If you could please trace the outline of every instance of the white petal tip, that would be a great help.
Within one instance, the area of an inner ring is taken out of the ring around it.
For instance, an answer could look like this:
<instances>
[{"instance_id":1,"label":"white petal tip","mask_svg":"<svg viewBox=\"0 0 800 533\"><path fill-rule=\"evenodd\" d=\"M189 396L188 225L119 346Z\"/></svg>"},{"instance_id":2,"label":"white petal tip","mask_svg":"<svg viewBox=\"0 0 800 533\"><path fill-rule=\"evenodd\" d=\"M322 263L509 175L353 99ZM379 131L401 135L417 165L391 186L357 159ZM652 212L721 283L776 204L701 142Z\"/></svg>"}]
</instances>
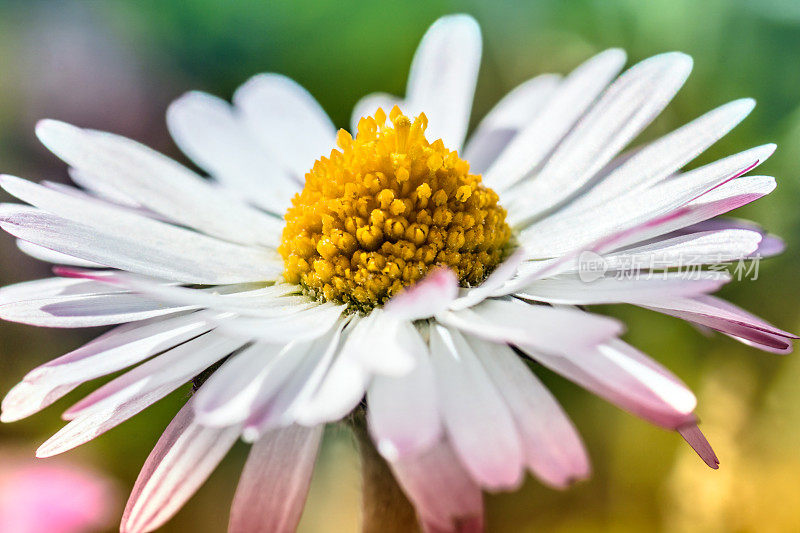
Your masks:
<instances>
[{"instance_id":1,"label":"white petal tip","mask_svg":"<svg viewBox=\"0 0 800 533\"><path fill-rule=\"evenodd\" d=\"M256 74L251 77L236 89L232 98L234 105L241 107L244 101L248 99L252 94L261 92L263 90L272 90L281 86L288 87L290 91L304 90L293 80L279 73L268 72Z\"/></svg>"},{"instance_id":2,"label":"white petal tip","mask_svg":"<svg viewBox=\"0 0 800 533\"><path fill-rule=\"evenodd\" d=\"M480 25L473 16L465 13L458 13L441 17L435 21L431 28L446 25L458 25L476 32L480 34Z\"/></svg>"},{"instance_id":3,"label":"white petal tip","mask_svg":"<svg viewBox=\"0 0 800 533\"><path fill-rule=\"evenodd\" d=\"M79 129L77 127L67 123L53 119L43 119L38 121L35 127L35 132L40 141L46 144L48 139L50 139L56 135Z\"/></svg>"},{"instance_id":4,"label":"white petal tip","mask_svg":"<svg viewBox=\"0 0 800 533\"><path fill-rule=\"evenodd\" d=\"M256 429L252 427L248 427L243 429L241 437L243 441L250 444L256 442L260 437L260 432Z\"/></svg>"},{"instance_id":5,"label":"white petal tip","mask_svg":"<svg viewBox=\"0 0 800 533\"><path fill-rule=\"evenodd\" d=\"M742 114L746 116L755 108L756 104L756 100L750 97L746 97L734 101L729 104L735 107Z\"/></svg>"},{"instance_id":6,"label":"white petal tip","mask_svg":"<svg viewBox=\"0 0 800 533\"><path fill-rule=\"evenodd\" d=\"M400 458L400 454L398 448L390 440L386 439L381 439L377 444L377 448L380 454L389 462L395 462Z\"/></svg>"},{"instance_id":7,"label":"white petal tip","mask_svg":"<svg viewBox=\"0 0 800 533\"><path fill-rule=\"evenodd\" d=\"M6 395L3 399L0 408L0 422L5 423L14 422L25 418L39 411L42 407L43 400L41 394L32 384L27 381L22 381L13 387Z\"/></svg>"},{"instance_id":8,"label":"white petal tip","mask_svg":"<svg viewBox=\"0 0 800 533\"><path fill-rule=\"evenodd\" d=\"M656 56L672 63L682 68L686 68L691 69L693 65L693 58L689 55L682 52L675 51L673 52L669 52Z\"/></svg>"},{"instance_id":9,"label":"white petal tip","mask_svg":"<svg viewBox=\"0 0 800 533\"><path fill-rule=\"evenodd\" d=\"M61 452L51 448L49 445L48 447L46 442L36 450L35 455L36 458L48 458L59 454Z\"/></svg>"},{"instance_id":10,"label":"white petal tip","mask_svg":"<svg viewBox=\"0 0 800 533\"><path fill-rule=\"evenodd\" d=\"M28 417L35 413L39 410L36 406L32 405L23 398L11 397L7 396L3 403L2 410L0 413L0 422L5 423L9 423L18 421Z\"/></svg>"},{"instance_id":11,"label":"white petal tip","mask_svg":"<svg viewBox=\"0 0 800 533\"><path fill-rule=\"evenodd\" d=\"M3 410L0 414L0 423L10 423L15 422L22 419L28 415L21 415L21 417L19 413L14 413L13 411L9 411Z\"/></svg>"},{"instance_id":12,"label":"white petal tip","mask_svg":"<svg viewBox=\"0 0 800 533\"><path fill-rule=\"evenodd\" d=\"M617 68L621 69L627 61L627 54L625 50L621 48L612 48L602 51L594 57L601 58L605 61L607 61L611 64L617 65Z\"/></svg>"}]
</instances>

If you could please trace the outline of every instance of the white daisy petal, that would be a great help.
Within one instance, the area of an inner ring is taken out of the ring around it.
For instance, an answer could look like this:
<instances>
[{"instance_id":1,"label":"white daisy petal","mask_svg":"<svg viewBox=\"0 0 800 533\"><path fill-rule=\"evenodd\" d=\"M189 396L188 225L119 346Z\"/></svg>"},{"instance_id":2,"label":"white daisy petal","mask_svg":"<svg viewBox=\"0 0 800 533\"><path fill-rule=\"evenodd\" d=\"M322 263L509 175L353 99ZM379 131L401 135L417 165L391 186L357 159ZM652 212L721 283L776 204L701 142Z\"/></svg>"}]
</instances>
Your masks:
<instances>
[{"instance_id":1,"label":"white daisy petal","mask_svg":"<svg viewBox=\"0 0 800 533\"><path fill-rule=\"evenodd\" d=\"M12 303L20 303L46 299L92 296L126 292L126 289L112 286L92 280L57 277L52 277L8 285L0 288L0 306Z\"/></svg>"},{"instance_id":2,"label":"white daisy petal","mask_svg":"<svg viewBox=\"0 0 800 533\"><path fill-rule=\"evenodd\" d=\"M373 377L367 392L369 430L378 450L387 460L392 461L422 452L437 442L441 434L441 422L438 409L436 387L428 347L416 329L412 326L414 331L407 331L408 337L404 340L409 349L408 354L413 358L414 366L410 372L397 376L377 375ZM377 349L372 355L379 359L381 351Z\"/></svg>"},{"instance_id":3,"label":"white daisy petal","mask_svg":"<svg viewBox=\"0 0 800 533\"><path fill-rule=\"evenodd\" d=\"M122 232L135 225L145 235L149 233L160 234L162 241L173 240L177 243L183 235L199 235L171 225L142 216L125 208L121 208L95 200L62 193L13 176L3 175L0 179L0 185L12 195L43 210L79 223L95 226L102 230ZM204 240L232 247L236 245L206 237L194 240Z\"/></svg>"},{"instance_id":4,"label":"white daisy petal","mask_svg":"<svg viewBox=\"0 0 800 533\"><path fill-rule=\"evenodd\" d=\"M583 186L645 127L655 118L682 86L691 71L692 61L690 57L679 53L669 53L652 57L632 67L610 86L599 100L558 147L552 156L535 178L517 187L508 197L512 200L505 206L510 210L524 204L525 218L529 218L561 202Z\"/></svg>"},{"instance_id":5,"label":"white daisy petal","mask_svg":"<svg viewBox=\"0 0 800 533\"><path fill-rule=\"evenodd\" d=\"M508 346L490 343L474 337L466 337L489 376L503 396L514 418L521 436L527 466L545 483L558 488L563 488L575 481L587 478L590 473L589 460L582 441L573 425L563 410L547 389Z\"/></svg>"},{"instance_id":6,"label":"white daisy petal","mask_svg":"<svg viewBox=\"0 0 800 533\"><path fill-rule=\"evenodd\" d=\"M188 306L168 305L130 293L122 289L93 281L62 278L46 278L12 285L0 288L0 316L7 320L36 325L51 327L91 327L145 319L151 316L160 316L190 309Z\"/></svg>"},{"instance_id":7,"label":"white daisy petal","mask_svg":"<svg viewBox=\"0 0 800 533\"><path fill-rule=\"evenodd\" d=\"M266 432L276 427L289 425L297 422L297 413L301 412L310 417L315 414L314 405L309 405L326 379L340 347L343 329L348 322L342 320L338 326L311 342L293 342L284 353L284 360L296 359L298 363L291 368L288 379L282 380L268 379L263 383L255 402L252 412L246 423L243 438L249 442L254 442ZM337 399L331 406L319 405L321 410L329 409L336 410L343 403L351 402L351 395Z\"/></svg>"},{"instance_id":8,"label":"white daisy petal","mask_svg":"<svg viewBox=\"0 0 800 533\"><path fill-rule=\"evenodd\" d=\"M147 405L154 403L150 396L167 388L165 394L186 383L205 369L240 348L247 343L247 339L232 338L212 330L160 354L107 383L70 407L63 415L64 419L71 420L89 413L105 409L110 406L141 400L147 401Z\"/></svg>"},{"instance_id":9,"label":"white daisy petal","mask_svg":"<svg viewBox=\"0 0 800 533\"><path fill-rule=\"evenodd\" d=\"M270 344L258 343L235 355L211 376L196 394L195 409L201 422L207 425L218 426L246 421L258 408L271 400L302 363L309 349L309 343L293 342L284 346Z\"/></svg>"},{"instance_id":10,"label":"white daisy petal","mask_svg":"<svg viewBox=\"0 0 800 533\"><path fill-rule=\"evenodd\" d=\"M167 218L149 209L139 205L130 205L114 201L110 199L99 196L90 191L86 191L70 185L46 180L41 180L38 185L76 199L82 200L86 203L99 207L113 208L115 213L122 211L128 212L148 218L172 224ZM13 176L3 175L3 180L7 181L20 180Z\"/></svg>"},{"instance_id":11,"label":"white daisy petal","mask_svg":"<svg viewBox=\"0 0 800 533\"><path fill-rule=\"evenodd\" d=\"M102 265L70 256L17 238L16 243L18 248L25 254L38 260L55 264L76 266L89 268L98 267L102 267Z\"/></svg>"},{"instance_id":12,"label":"white daisy petal","mask_svg":"<svg viewBox=\"0 0 800 533\"><path fill-rule=\"evenodd\" d=\"M516 294L518 297L552 304L591 305L641 301L667 297L690 297L714 292L731 279L728 272L688 272L642 273L630 279L607 276L589 280L583 280L577 275L567 275L535 281Z\"/></svg>"},{"instance_id":13,"label":"white daisy petal","mask_svg":"<svg viewBox=\"0 0 800 533\"><path fill-rule=\"evenodd\" d=\"M207 181L171 159L139 143L111 133L84 130L59 121L45 120L37 124L36 132L41 142L67 163L85 172L96 179L101 179L138 203L177 222L218 237L236 242L272 245L281 229L281 221L246 205L214 187Z\"/></svg>"},{"instance_id":14,"label":"white daisy petal","mask_svg":"<svg viewBox=\"0 0 800 533\"><path fill-rule=\"evenodd\" d=\"M165 430L141 470L125 508L120 529L122 533L142 533L158 529L175 514L206 480L234 444L240 433L240 427L210 428L197 424L190 399Z\"/></svg>"},{"instance_id":15,"label":"white daisy petal","mask_svg":"<svg viewBox=\"0 0 800 533\"><path fill-rule=\"evenodd\" d=\"M415 361L421 353L426 353L427 349L419 342L419 333L410 321L396 319L381 309L373 309L368 316L358 321L352 329L347 342L347 354L356 361L366 370L374 374L396 376L406 374L414 368Z\"/></svg>"},{"instance_id":16,"label":"white daisy petal","mask_svg":"<svg viewBox=\"0 0 800 533\"><path fill-rule=\"evenodd\" d=\"M750 256L753 258L765 258L781 254L785 251L786 247L785 241L779 237L772 235L764 235L758 247Z\"/></svg>"},{"instance_id":17,"label":"white daisy petal","mask_svg":"<svg viewBox=\"0 0 800 533\"><path fill-rule=\"evenodd\" d=\"M183 152L222 183L259 206L280 216L289 205L291 197L300 190L298 182L288 175L274 156L267 154L228 103L211 95L195 91L184 95L172 103L167 112L167 124L173 138Z\"/></svg>"},{"instance_id":18,"label":"white daisy petal","mask_svg":"<svg viewBox=\"0 0 800 533\"><path fill-rule=\"evenodd\" d=\"M690 202L671 220L638 233L631 238L619 240L620 245L629 245L665 235L677 230L683 229L725 213L754 201L772 192L776 186L775 178L765 176L743 176L726 182Z\"/></svg>"},{"instance_id":19,"label":"white daisy petal","mask_svg":"<svg viewBox=\"0 0 800 533\"><path fill-rule=\"evenodd\" d=\"M140 204L122 193L117 189L101 180L96 178L85 171L70 167L67 170L70 177L73 182L96 198L101 199L120 206L138 209L143 209Z\"/></svg>"},{"instance_id":20,"label":"white daisy petal","mask_svg":"<svg viewBox=\"0 0 800 533\"><path fill-rule=\"evenodd\" d=\"M297 425L269 432L253 445L234 497L228 529L229 533L290 533L295 531L300 518L310 484L312 473L323 431L323 426L308 428Z\"/></svg>"},{"instance_id":21,"label":"white daisy petal","mask_svg":"<svg viewBox=\"0 0 800 533\"><path fill-rule=\"evenodd\" d=\"M334 350L331 362L326 365L325 359L317 368L318 380L311 379L291 407L291 415L297 422L306 426L311 426L341 419L354 409L363 398L371 376L362 363L362 357L356 353L363 351L363 336L358 334L358 327L365 322L350 323L344 333L342 346L338 350Z\"/></svg>"},{"instance_id":22,"label":"white daisy petal","mask_svg":"<svg viewBox=\"0 0 800 533\"><path fill-rule=\"evenodd\" d=\"M336 130L325 112L311 95L293 80L279 74L261 74L253 77L236 90L233 99L235 106L241 111L244 121L269 155L279 159L285 168L302 184L305 173L312 167L314 161L322 156L327 156L335 144Z\"/></svg>"},{"instance_id":23,"label":"white daisy petal","mask_svg":"<svg viewBox=\"0 0 800 533\"><path fill-rule=\"evenodd\" d=\"M64 415L70 422L37 450L37 457L49 457L66 451L91 440L131 417L162 398L215 362L240 347L244 341L224 337L211 332L191 340L148 361L108 383L73 406Z\"/></svg>"},{"instance_id":24,"label":"white daisy petal","mask_svg":"<svg viewBox=\"0 0 800 533\"><path fill-rule=\"evenodd\" d=\"M220 329L231 334L252 338L267 342L282 344L295 340L309 340L325 334L338 322L346 306L326 303L306 308L301 308L293 312L273 317L238 317L232 320L227 320L219 324Z\"/></svg>"},{"instance_id":25,"label":"white daisy petal","mask_svg":"<svg viewBox=\"0 0 800 533\"><path fill-rule=\"evenodd\" d=\"M430 141L441 139L448 148L460 152L466 135L479 68L482 48L480 29L475 20L467 15L453 15L439 18L425 34L414 56L408 81L406 99L409 113L414 116L424 111L429 121L427 135Z\"/></svg>"},{"instance_id":26,"label":"white daisy petal","mask_svg":"<svg viewBox=\"0 0 800 533\"><path fill-rule=\"evenodd\" d=\"M598 346L594 349L581 352L574 351L557 356L548 355L529 346L517 344L520 349L536 361L618 406L657 425L674 429L695 421L693 411L696 405L696 399L689 389L677 378L650 358L619 340L614 340Z\"/></svg>"},{"instance_id":27,"label":"white daisy petal","mask_svg":"<svg viewBox=\"0 0 800 533\"><path fill-rule=\"evenodd\" d=\"M290 343L275 361L275 370L264 373L245 425L243 440L251 443L256 441L269 431L292 424L296 422L287 412L316 367L324 357L324 352L319 342ZM207 412L208 416L214 417L215 412ZM198 413L205 418L207 413Z\"/></svg>"},{"instance_id":28,"label":"white daisy petal","mask_svg":"<svg viewBox=\"0 0 800 533\"><path fill-rule=\"evenodd\" d=\"M53 403L82 383L123 369L208 331L210 327L207 313L199 312L168 318L158 318L117 327L83 346L30 371L21 382L11 389L3 400L1 421L10 422L29 416Z\"/></svg>"},{"instance_id":29,"label":"white daisy petal","mask_svg":"<svg viewBox=\"0 0 800 533\"><path fill-rule=\"evenodd\" d=\"M361 401L365 393L369 380L369 375L356 360L344 353L345 348L331 364L323 379L310 396L298 399L292 406L290 416L299 423L305 426L311 426L339 420L352 411Z\"/></svg>"},{"instance_id":30,"label":"white daisy petal","mask_svg":"<svg viewBox=\"0 0 800 533\"><path fill-rule=\"evenodd\" d=\"M751 112L755 105L755 100L747 98L734 101L713 110L667 135L643 147L614 171L606 176L585 195L574 202L573 206L586 206L597 205L621 194L626 194L641 187L653 184L667 177L695 158L731 130Z\"/></svg>"},{"instance_id":31,"label":"white daisy petal","mask_svg":"<svg viewBox=\"0 0 800 533\"><path fill-rule=\"evenodd\" d=\"M404 105L399 97L385 93L373 93L365 96L358 101L354 107L351 117L351 132L355 138L358 129L358 125L361 118L374 115L378 108L382 109L388 114L395 105Z\"/></svg>"},{"instance_id":32,"label":"white daisy petal","mask_svg":"<svg viewBox=\"0 0 800 533\"><path fill-rule=\"evenodd\" d=\"M199 420L204 425L220 427L234 423L243 423L250 414L260 389L269 373L282 373L285 377L289 372L281 372L281 358L286 347L278 344L255 343L233 355L227 360L204 382L202 387L195 394L194 406ZM280 376L271 376L272 380Z\"/></svg>"},{"instance_id":33,"label":"white daisy petal","mask_svg":"<svg viewBox=\"0 0 800 533\"><path fill-rule=\"evenodd\" d=\"M693 234L701 232L707 232L727 230L743 230L752 231L763 235L767 233L761 226L752 221L737 218L725 217L721 217L710 220L704 221L682 229L678 233L682 235L687 234Z\"/></svg>"},{"instance_id":34,"label":"white daisy petal","mask_svg":"<svg viewBox=\"0 0 800 533\"><path fill-rule=\"evenodd\" d=\"M221 284L269 280L281 272L272 252L239 246L155 221L149 221L161 225L156 227L143 222L116 227L110 224L108 228L76 222L31 207L13 204L1 204L0 209L0 227L16 237L53 250L107 266L158 278L187 283L208 284Z\"/></svg>"},{"instance_id":35,"label":"white daisy petal","mask_svg":"<svg viewBox=\"0 0 800 533\"><path fill-rule=\"evenodd\" d=\"M522 129L532 122L537 115L544 112L545 107L559 88L561 77L554 74L544 74L531 79L519 85L502 98L481 121L476 130L470 137L464 150L464 159L470 163L470 171L476 174L483 174Z\"/></svg>"},{"instance_id":36,"label":"white daisy petal","mask_svg":"<svg viewBox=\"0 0 800 533\"><path fill-rule=\"evenodd\" d=\"M450 443L442 441L421 454L400 459L390 464L397 480L415 508L426 530L447 532L458 531L483 531L483 500L481 490L471 478L459 461Z\"/></svg>"},{"instance_id":37,"label":"white daisy petal","mask_svg":"<svg viewBox=\"0 0 800 533\"><path fill-rule=\"evenodd\" d=\"M131 294L116 293L80 296L57 297L23 301L0 305L0 318L10 321L43 327L73 328L105 326L148 319L194 309L190 306L172 306Z\"/></svg>"},{"instance_id":38,"label":"white daisy petal","mask_svg":"<svg viewBox=\"0 0 800 533\"><path fill-rule=\"evenodd\" d=\"M578 67L564 80L545 108L509 144L486 172L484 180L487 185L500 192L513 185L536 168L572 127L579 118L619 72L625 63L626 56L624 51L617 49L609 49L593 57Z\"/></svg>"},{"instance_id":39,"label":"white daisy petal","mask_svg":"<svg viewBox=\"0 0 800 533\"><path fill-rule=\"evenodd\" d=\"M669 213L682 207L727 182L742 175L764 161L774 150L774 145L767 145L743 152L692 171L637 194L625 195L606 203L602 209L583 210L575 213L563 211L530 226L521 232L520 241L527 249L531 257L553 257L575 248L576 244L587 243Z\"/></svg>"},{"instance_id":40,"label":"white daisy petal","mask_svg":"<svg viewBox=\"0 0 800 533\"><path fill-rule=\"evenodd\" d=\"M574 309L553 307L541 305L530 305L517 300L503 300L489 299L472 308L454 312L448 312L437 315L437 320L470 334L493 342L531 345L550 353L562 353L585 350L622 333L624 327L616 320Z\"/></svg>"},{"instance_id":41,"label":"white daisy petal","mask_svg":"<svg viewBox=\"0 0 800 533\"><path fill-rule=\"evenodd\" d=\"M720 232L724 231L741 232L755 232L761 236L761 240L755 249L742 255L752 256L769 257L782 253L785 250L786 244L781 238L770 234L759 225L751 221L740 219L719 217L715 219L705 221L677 230L674 234L675 236L700 235L704 232ZM667 234L661 238L669 237Z\"/></svg>"},{"instance_id":42,"label":"white daisy petal","mask_svg":"<svg viewBox=\"0 0 800 533\"><path fill-rule=\"evenodd\" d=\"M443 422L455 450L465 468L477 483L491 490L515 488L522 480L523 453L518 432L507 406L497 389L490 381L474 352L459 332L439 325L432 325L430 347Z\"/></svg>"},{"instance_id":43,"label":"white daisy petal","mask_svg":"<svg viewBox=\"0 0 800 533\"><path fill-rule=\"evenodd\" d=\"M115 271L101 271L60 268L56 271L62 275L90 279L120 287L145 296L174 306L181 305L195 307L203 307L247 316L272 318L311 308L317 305L308 298L295 294L301 289L297 286L283 283L270 285L265 287L260 284L235 284L199 289L170 285L151 278Z\"/></svg>"},{"instance_id":44,"label":"white daisy petal","mask_svg":"<svg viewBox=\"0 0 800 533\"><path fill-rule=\"evenodd\" d=\"M508 281L502 286L493 292L492 296L503 296L515 293L534 281L557 275L561 273L579 270L587 266L581 262L588 252L590 258L594 259L611 251L622 248L624 245L644 240L650 236L665 233L676 227L680 227L680 222L689 216L689 208L684 208L673 211L666 215L650 219L618 232L603 237L587 245L579 245L559 257L548 260L529 261L521 264L518 268L516 277Z\"/></svg>"},{"instance_id":45,"label":"white daisy petal","mask_svg":"<svg viewBox=\"0 0 800 533\"><path fill-rule=\"evenodd\" d=\"M728 229L716 231L700 231L666 239L659 239L649 244L645 244L605 255L602 257L603 265L608 271L656 268L706 264L718 264L746 257L757 251L763 238L759 232L742 229Z\"/></svg>"}]
</instances>

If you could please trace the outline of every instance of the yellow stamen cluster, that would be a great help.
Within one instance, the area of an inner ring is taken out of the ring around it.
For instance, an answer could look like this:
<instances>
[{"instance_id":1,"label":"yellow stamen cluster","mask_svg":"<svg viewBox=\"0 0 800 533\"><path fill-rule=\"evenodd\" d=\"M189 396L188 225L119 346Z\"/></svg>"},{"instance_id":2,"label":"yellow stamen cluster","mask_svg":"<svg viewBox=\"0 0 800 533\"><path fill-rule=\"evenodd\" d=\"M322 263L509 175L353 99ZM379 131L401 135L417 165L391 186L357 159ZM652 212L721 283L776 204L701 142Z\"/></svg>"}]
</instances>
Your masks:
<instances>
[{"instance_id":1,"label":"yellow stamen cluster","mask_svg":"<svg viewBox=\"0 0 800 533\"><path fill-rule=\"evenodd\" d=\"M392 296L420 279L435 265L445 265L455 270L463 286L478 284L501 261L511 233L496 193L482 185L480 176L469 173L469 165L454 152L445 148L441 139L429 144L424 135L428 120L422 113L412 122L395 106L387 123L385 111L379 109L374 116L361 119L355 140L344 130L339 130L337 142L340 149L332 151L329 158L322 157L306 175L304 190L295 196L285 216L286 224L278 250L284 259L286 281L300 283L314 298L346 304L356 310L365 311L382 304Z\"/></svg>"}]
</instances>

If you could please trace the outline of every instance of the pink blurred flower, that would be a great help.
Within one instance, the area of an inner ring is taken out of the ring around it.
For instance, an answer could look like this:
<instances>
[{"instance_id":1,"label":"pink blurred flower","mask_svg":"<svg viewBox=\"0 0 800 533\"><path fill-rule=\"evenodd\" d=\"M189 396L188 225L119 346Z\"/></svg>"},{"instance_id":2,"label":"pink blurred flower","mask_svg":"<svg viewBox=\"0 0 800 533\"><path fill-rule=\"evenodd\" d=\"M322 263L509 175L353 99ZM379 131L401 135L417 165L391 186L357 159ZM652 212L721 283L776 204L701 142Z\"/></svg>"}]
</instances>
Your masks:
<instances>
[{"instance_id":1,"label":"pink blurred flower","mask_svg":"<svg viewBox=\"0 0 800 533\"><path fill-rule=\"evenodd\" d=\"M15 457L0 464L0 531L19 533L83 533L104 529L110 525L116 510L116 490L111 481L94 472L73 463L45 461L41 462L25 461Z\"/></svg>"}]
</instances>

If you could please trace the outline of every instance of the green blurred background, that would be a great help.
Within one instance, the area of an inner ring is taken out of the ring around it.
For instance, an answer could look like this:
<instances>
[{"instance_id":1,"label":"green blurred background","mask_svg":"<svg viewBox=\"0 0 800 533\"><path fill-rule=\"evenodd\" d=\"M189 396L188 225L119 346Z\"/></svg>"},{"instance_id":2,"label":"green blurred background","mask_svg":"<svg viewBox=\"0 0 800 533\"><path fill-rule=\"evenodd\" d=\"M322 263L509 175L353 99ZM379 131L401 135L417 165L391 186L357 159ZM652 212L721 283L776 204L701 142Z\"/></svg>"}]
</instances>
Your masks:
<instances>
[{"instance_id":1,"label":"green blurred background","mask_svg":"<svg viewBox=\"0 0 800 533\"><path fill-rule=\"evenodd\" d=\"M365 93L380 90L402 95L412 53L428 25L442 14L462 11L475 15L484 30L484 53L472 125L507 91L534 74L567 71L595 53L611 46L627 49L631 63L660 52L679 49L695 57L695 69L684 89L643 138L662 134L729 100L752 95L759 103L751 117L700 159L700 163L759 144L776 141L779 150L758 172L778 177L777 191L736 214L756 220L787 240L788 252L762 264L759 278L726 288L723 295L785 328L799 331L797 270L800 262L800 3L796 0L626 0L366 3L335 0L284 3L246 0L236 2L139 0L128 2L1 2L0 12L0 170L28 178L66 180L65 167L36 142L32 129L39 118L50 117L125 134L185 161L167 136L163 116L169 101L192 88L227 97L255 72L276 71L293 77L312 92L339 126L347 128L351 106ZM593 479L565 492L549 491L530 478L519 492L487 497L489 531L800 531L800 389L800 357L767 355L720 336L706 337L684 323L639 309L617 308L608 311L624 319L630 328L626 338L671 368L698 393L701 424L722 461L720 471L709 471L676 435L651 427L553 375L543 375L582 432L594 464ZM348 432L334 427L327 435L301 526L304 532L358 531L359 483L358 460ZM186 388L68 456L109 473L126 495L150 449L187 393ZM31 368L80 345L98 331L58 331L2 323L0 327L0 390L4 393ZM239 445L194 499L163 531L224 531L228 509L247 448ZM51 409L22 422L0 427L0 450L25 450L31 457L37 445L60 427L59 412L93 387L83 387ZM0 239L0 280L4 284L48 275L48 267L18 253L10 237Z\"/></svg>"}]
</instances>

